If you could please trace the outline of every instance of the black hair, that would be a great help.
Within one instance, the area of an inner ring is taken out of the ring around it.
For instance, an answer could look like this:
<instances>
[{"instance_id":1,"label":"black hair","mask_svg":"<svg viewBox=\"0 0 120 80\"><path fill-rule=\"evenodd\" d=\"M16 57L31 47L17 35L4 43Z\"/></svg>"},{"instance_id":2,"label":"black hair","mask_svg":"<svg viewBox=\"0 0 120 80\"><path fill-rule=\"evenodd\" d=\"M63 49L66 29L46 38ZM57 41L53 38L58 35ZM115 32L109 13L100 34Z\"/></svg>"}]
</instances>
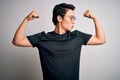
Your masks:
<instances>
[{"instance_id":1,"label":"black hair","mask_svg":"<svg viewBox=\"0 0 120 80\"><path fill-rule=\"evenodd\" d=\"M55 5L55 7L53 9L53 14L52 21L54 24L55 26L57 24L58 20L57 21L57 16L61 16L63 19L65 14L66 14L68 8L69 9L74 10L75 8L75 6L71 4L61 3L57 5Z\"/></svg>"}]
</instances>

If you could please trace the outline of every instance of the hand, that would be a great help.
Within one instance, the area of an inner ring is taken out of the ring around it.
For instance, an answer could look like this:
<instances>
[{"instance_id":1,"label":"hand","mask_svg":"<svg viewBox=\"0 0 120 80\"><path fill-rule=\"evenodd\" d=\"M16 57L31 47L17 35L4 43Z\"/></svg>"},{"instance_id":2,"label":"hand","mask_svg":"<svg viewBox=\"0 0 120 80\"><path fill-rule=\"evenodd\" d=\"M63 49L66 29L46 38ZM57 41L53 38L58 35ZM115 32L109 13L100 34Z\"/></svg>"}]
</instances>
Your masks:
<instances>
[{"instance_id":1,"label":"hand","mask_svg":"<svg viewBox=\"0 0 120 80\"><path fill-rule=\"evenodd\" d=\"M39 16L37 12L36 11L32 11L26 18L29 22L30 21L34 19L39 18Z\"/></svg>"},{"instance_id":2,"label":"hand","mask_svg":"<svg viewBox=\"0 0 120 80\"><path fill-rule=\"evenodd\" d=\"M86 12L85 10L84 17L85 17L93 19L96 17L94 13L89 10L87 10Z\"/></svg>"}]
</instances>

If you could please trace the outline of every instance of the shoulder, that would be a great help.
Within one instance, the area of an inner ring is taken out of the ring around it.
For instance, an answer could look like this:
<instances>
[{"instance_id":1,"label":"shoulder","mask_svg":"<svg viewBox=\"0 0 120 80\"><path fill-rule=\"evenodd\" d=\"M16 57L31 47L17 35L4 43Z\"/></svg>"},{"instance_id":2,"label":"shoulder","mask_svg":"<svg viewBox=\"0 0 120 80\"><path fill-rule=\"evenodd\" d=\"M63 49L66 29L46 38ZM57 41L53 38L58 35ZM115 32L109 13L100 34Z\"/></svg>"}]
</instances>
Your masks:
<instances>
[{"instance_id":1,"label":"shoulder","mask_svg":"<svg viewBox=\"0 0 120 80\"><path fill-rule=\"evenodd\" d=\"M36 36L42 36L46 34L45 31L41 31L43 32L40 32L32 35L34 36L38 37Z\"/></svg>"},{"instance_id":2,"label":"shoulder","mask_svg":"<svg viewBox=\"0 0 120 80\"><path fill-rule=\"evenodd\" d=\"M71 32L77 35L82 35L80 36L84 35L82 36L87 35L92 35L85 32L77 30L75 30Z\"/></svg>"},{"instance_id":3,"label":"shoulder","mask_svg":"<svg viewBox=\"0 0 120 80\"><path fill-rule=\"evenodd\" d=\"M43 31L38 33L37 33L27 36L29 40L30 39L40 39L44 34L45 36L45 32Z\"/></svg>"},{"instance_id":4,"label":"shoulder","mask_svg":"<svg viewBox=\"0 0 120 80\"><path fill-rule=\"evenodd\" d=\"M85 40L83 39L89 39L92 35L78 30L76 30L71 33L75 34L78 38Z\"/></svg>"},{"instance_id":5,"label":"shoulder","mask_svg":"<svg viewBox=\"0 0 120 80\"><path fill-rule=\"evenodd\" d=\"M86 33L83 32L78 30L75 30L70 33L78 36Z\"/></svg>"},{"instance_id":6,"label":"shoulder","mask_svg":"<svg viewBox=\"0 0 120 80\"><path fill-rule=\"evenodd\" d=\"M81 33L85 33L79 30L75 30L70 33L78 34Z\"/></svg>"}]
</instances>

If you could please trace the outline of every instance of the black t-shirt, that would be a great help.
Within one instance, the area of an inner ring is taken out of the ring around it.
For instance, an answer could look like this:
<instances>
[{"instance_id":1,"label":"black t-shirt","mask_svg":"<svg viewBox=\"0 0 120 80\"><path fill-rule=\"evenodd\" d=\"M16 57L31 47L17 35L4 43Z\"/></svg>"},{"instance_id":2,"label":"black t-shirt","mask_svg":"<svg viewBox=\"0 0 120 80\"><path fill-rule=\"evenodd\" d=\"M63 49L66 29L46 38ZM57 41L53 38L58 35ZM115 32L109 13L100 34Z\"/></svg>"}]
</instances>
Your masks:
<instances>
[{"instance_id":1,"label":"black t-shirt","mask_svg":"<svg viewBox=\"0 0 120 80\"><path fill-rule=\"evenodd\" d=\"M82 45L86 45L91 36L92 35L81 32L77 30L76 30L72 32L66 32L66 33L61 35L54 32L54 31L46 33L44 32L39 33L34 35L28 36L27 37L30 42L31 43L33 47L37 47L39 51L41 62L43 74L43 79L46 80L79 80L79 62L81 49Z\"/></svg>"}]
</instances>

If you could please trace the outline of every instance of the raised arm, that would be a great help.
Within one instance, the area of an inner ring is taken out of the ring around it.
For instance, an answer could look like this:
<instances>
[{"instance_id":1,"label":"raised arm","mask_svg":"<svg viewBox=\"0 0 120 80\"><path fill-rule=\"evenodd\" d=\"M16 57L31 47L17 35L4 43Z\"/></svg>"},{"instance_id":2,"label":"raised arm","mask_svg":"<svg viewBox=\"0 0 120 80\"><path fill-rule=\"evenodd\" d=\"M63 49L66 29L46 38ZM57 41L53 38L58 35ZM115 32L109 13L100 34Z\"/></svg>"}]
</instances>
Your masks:
<instances>
[{"instance_id":1,"label":"raised arm","mask_svg":"<svg viewBox=\"0 0 120 80\"><path fill-rule=\"evenodd\" d=\"M87 10L84 14L84 16L88 18L93 19L94 24L95 26L95 30L96 34L91 37L87 44L88 45L100 45L105 43L106 41L105 35L103 30L102 27L102 26L99 21L96 15L89 10Z\"/></svg>"},{"instance_id":2,"label":"raised arm","mask_svg":"<svg viewBox=\"0 0 120 80\"><path fill-rule=\"evenodd\" d=\"M26 47L32 47L31 43L29 42L25 34L25 30L27 26L28 22L36 18L39 18L38 14L34 11L32 11L29 15L25 17L25 18L20 25L17 30L12 41L13 44L17 46Z\"/></svg>"}]
</instances>

